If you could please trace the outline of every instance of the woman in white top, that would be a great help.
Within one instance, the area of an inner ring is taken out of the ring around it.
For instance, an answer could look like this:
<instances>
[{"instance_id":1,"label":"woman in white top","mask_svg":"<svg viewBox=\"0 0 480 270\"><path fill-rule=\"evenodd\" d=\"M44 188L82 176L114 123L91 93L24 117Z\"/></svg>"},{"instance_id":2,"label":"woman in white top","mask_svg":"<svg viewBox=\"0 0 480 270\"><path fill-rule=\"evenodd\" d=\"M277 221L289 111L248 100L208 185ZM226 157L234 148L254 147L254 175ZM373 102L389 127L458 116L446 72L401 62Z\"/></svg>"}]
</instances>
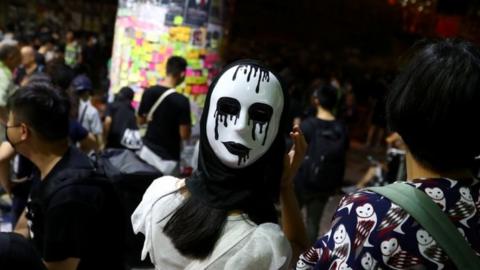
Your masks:
<instances>
[{"instance_id":1,"label":"woman in white top","mask_svg":"<svg viewBox=\"0 0 480 270\"><path fill-rule=\"evenodd\" d=\"M145 193L143 199L131 217L135 233L141 232L146 236L141 258L146 258L147 253L157 269L288 269L292 253L305 247L307 241L290 180L298 168L306 148L306 143L298 128L294 128L291 136L295 143L294 150L290 152L290 159L285 154L285 146L283 134L287 104L287 95L275 74L254 60L240 60L226 67L210 86L200 124L201 128L198 168L190 178L184 179L165 177L155 180ZM287 222L283 224L283 230L277 225L278 219L274 204L279 198L282 206L282 219Z\"/></svg>"}]
</instances>

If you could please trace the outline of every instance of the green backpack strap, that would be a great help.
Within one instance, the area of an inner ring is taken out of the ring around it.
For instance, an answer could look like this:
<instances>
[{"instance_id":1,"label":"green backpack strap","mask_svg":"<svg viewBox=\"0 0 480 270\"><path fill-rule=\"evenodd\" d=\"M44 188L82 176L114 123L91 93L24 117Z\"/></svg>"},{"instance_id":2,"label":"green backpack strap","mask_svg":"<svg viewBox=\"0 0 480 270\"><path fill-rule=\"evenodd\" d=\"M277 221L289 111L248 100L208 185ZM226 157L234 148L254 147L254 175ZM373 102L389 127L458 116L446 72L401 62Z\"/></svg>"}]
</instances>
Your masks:
<instances>
[{"instance_id":1,"label":"green backpack strap","mask_svg":"<svg viewBox=\"0 0 480 270\"><path fill-rule=\"evenodd\" d=\"M423 192L410 185L401 182L397 182L383 187L370 187L366 189L384 196L399 206L411 215L435 240L439 245L444 250L454 263L458 269L480 269L480 257L478 257L462 235L459 232L457 228L440 208Z\"/></svg>"}]
</instances>

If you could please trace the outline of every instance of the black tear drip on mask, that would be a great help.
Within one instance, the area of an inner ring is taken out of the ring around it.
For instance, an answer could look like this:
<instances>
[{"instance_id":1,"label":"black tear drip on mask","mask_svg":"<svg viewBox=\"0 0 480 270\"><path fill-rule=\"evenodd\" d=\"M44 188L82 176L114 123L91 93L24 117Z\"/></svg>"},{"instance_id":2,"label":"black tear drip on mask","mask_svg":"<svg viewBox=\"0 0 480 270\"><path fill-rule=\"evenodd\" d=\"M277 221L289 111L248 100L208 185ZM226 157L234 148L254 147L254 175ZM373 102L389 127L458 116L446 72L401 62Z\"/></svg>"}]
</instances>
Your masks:
<instances>
[{"instance_id":1,"label":"black tear drip on mask","mask_svg":"<svg viewBox=\"0 0 480 270\"><path fill-rule=\"evenodd\" d=\"M244 75L246 75L247 73L247 69L249 69L248 72L247 78L247 82L249 82L253 71L253 78L257 77L258 81L257 80L256 93L259 93L260 86L260 82L269 82L270 80L270 72L266 69L259 66L253 65L238 65L234 73L232 80L234 81L236 80L238 71L243 67L244 69ZM258 78L257 76L257 72L259 72Z\"/></svg>"},{"instance_id":2,"label":"black tear drip on mask","mask_svg":"<svg viewBox=\"0 0 480 270\"><path fill-rule=\"evenodd\" d=\"M218 140L219 136L218 130L218 126L219 122L223 122L224 126L224 127L228 127L228 121L234 121L234 125L236 125L239 117L239 114L235 115L231 115L222 112L218 110L218 106L217 109L214 114L215 122L215 140ZM249 157L249 152L245 153L247 154L238 155L238 165L239 165L243 162L244 164ZM230 116L230 119L228 119L229 117Z\"/></svg>"},{"instance_id":3,"label":"black tear drip on mask","mask_svg":"<svg viewBox=\"0 0 480 270\"><path fill-rule=\"evenodd\" d=\"M218 126L219 122L223 122L224 126L224 127L228 127L228 121L234 121L234 124L236 124L239 117L239 115L233 115L229 115L218 110L218 107L214 114L215 122L215 140L218 140L219 136L218 130ZM247 154L238 155L238 165L239 165L243 162L244 164L249 157L249 152L245 153ZM230 119L228 119L229 117L230 116ZM232 119L236 118L235 119L235 120Z\"/></svg>"},{"instance_id":4,"label":"black tear drip on mask","mask_svg":"<svg viewBox=\"0 0 480 270\"><path fill-rule=\"evenodd\" d=\"M218 110L218 107L214 114L215 122L215 139L218 140L219 136L218 130L218 126L219 122L223 122L224 126L224 127L228 127L228 121L232 121L234 118L234 124L235 126L240 115L229 115ZM230 119L228 119L228 116L230 116Z\"/></svg>"},{"instance_id":5,"label":"black tear drip on mask","mask_svg":"<svg viewBox=\"0 0 480 270\"><path fill-rule=\"evenodd\" d=\"M233 82L236 80L238 71L242 68L244 75L247 75L247 82L249 82L253 73L253 78L257 78L257 85L255 91L259 94L260 86L260 82L270 82L270 72L266 69L259 66L253 65L237 65L236 69L232 78ZM255 133L257 125L260 127L259 133L262 134L264 125L266 124L265 135L263 140L262 145L265 145L266 139L267 138L270 121L266 122L268 123L253 120L252 135L252 139L256 141L256 137ZM248 123L250 126L251 119L249 119ZM248 75L246 74L248 70ZM256 76L258 72L258 77Z\"/></svg>"},{"instance_id":6,"label":"black tear drip on mask","mask_svg":"<svg viewBox=\"0 0 480 270\"><path fill-rule=\"evenodd\" d=\"M266 122L258 121L250 119L249 118L248 125L250 125L250 122L253 121L252 134L252 139L255 140L256 140L256 134L255 136L256 126L258 125L260 129L258 134L262 134L264 125L266 124L265 133L264 139L263 140L262 145L265 145L266 139L268 135L268 131L270 123L270 121Z\"/></svg>"},{"instance_id":7,"label":"black tear drip on mask","mask_svg":"<svg viewBox=\"0 0 480 270\"><path fill-rule=\"evenodd\" d=\"M247 151L246 154L242 155L238 155L238 164L237 164L239 167L242 162L245 163L248 158L249 160L249 151Z\"/></svg>"},{"instance_id":8,"label":"black tear drip on mask","mask_svg":"<svg viewBox=\"0 0 480 270\"><path fill-rule=\"evenodd\" d=\"M263 140L262 145L265 145L268 134L270 123L272 119L273 112L273 108L269 105L264 103L253 103L248 110L249 119L248 124L250 127L250 122L253 121L252 134L252 139L256 141L256 135L257 125L259 130L259 134L263 133L264 126L266 125L265 132Z\"/></svg>"}]
</instances>

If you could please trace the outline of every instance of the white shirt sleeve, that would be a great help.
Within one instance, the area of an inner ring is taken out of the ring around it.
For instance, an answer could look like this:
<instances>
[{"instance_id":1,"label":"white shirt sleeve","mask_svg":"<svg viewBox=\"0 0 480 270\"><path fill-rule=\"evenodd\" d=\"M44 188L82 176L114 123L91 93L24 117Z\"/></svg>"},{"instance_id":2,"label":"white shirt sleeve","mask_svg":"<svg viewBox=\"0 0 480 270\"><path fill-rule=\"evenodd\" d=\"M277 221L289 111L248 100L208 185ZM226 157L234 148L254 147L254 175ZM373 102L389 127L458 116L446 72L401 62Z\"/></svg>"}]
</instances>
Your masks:
<instances>
[{"instance_id":1,"label":"white shirt sleeve","mask_svg":"<svg viewBox=\"0 0 480 270\"><path fill-rule=\"evenodd\" d=\"M6 73L9 71L3 70L7 68L5 67L0 66L0 107L4 107L7 105L7 101L11 93L13 88L14 88L11 76L7 76L10 75ZM1 62L0 65L2 65Z\"/></svg>"},{"instance_id":2,"label":"white shirt sleeve","mask_svg":"<svg viewBox=\"0 0 480 270\"><path fill-rule=\"evenodd\" d=\"M153 181L144 194L142 200L135 210L131 217L132 226L135 234L141 233L145 235L145 240L141 256L142 260L146 258L147 253L152 253L152 230L153 226L152 222L153 208L156 202L160 200L170 193L176 191L179 179L171 176L164 176Z\"/></svg>"},{"instance_id":3,"label":"white shirt sleeve","mask_svg":"<svg viewBox=\"0 0 480 270\"><path fill-rule=\"evenodd\" d=\"M90 123L90 130L93 134L97 135L101 135L103 131L103 128L101 120L97 109L92 106L90 109L92 110L89 121Z\"/></svg>"}]
</instances>

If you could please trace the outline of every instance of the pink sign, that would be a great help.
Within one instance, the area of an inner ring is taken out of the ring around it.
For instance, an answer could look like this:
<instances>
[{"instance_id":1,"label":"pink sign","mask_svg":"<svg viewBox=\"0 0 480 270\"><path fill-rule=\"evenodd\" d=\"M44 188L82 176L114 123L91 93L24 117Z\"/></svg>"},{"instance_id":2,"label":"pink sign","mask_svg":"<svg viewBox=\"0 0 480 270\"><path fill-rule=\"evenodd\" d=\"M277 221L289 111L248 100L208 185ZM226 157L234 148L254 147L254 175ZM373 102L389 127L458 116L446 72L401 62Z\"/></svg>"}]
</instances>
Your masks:
<instances>
[{"instance_id":1,"label":"pink sign","mask_svg":"<svg viewBox=\"0 0 480 270\"><path fill-rule=\"evenodd\" d=\"M219 57L218 53L209 53L205 55L204 64L206 68L210 68L214 66L215 63L219 61L220 57Z\"/></svg>"},{"instance_id":2,"label":"pink sign","mask_svg":"<svg viewBox=\"0 0 480 270\"><path fill-rule=\"evenodd\" d=\"M208 91L208 86L206 85L193 85L191 89L191 93L194 94L198 95L199 94L206 94Z\"/></svg>"},{"instance_id":3,"label":"pink sign","mask_svg":"<svg viewBox=\"0 0 480 270\"><path fill-rule=\"evenodd\" d=\"M186 77L190 77L201 76L201 71L197 70L194 70L190 68L187 68L186 73Z\"/></svg>"},{"instance_id":4,"label":"pink sign","mask_svg":"<svg viewBox=\"0 0 480 270\"><path fill-rule=\"evenodd\" d=\"M156 63L160 63L163 62L164 57L165 56L157 52L153 52L152 61L152 62Z\"/></svg>"}]
</instances>

